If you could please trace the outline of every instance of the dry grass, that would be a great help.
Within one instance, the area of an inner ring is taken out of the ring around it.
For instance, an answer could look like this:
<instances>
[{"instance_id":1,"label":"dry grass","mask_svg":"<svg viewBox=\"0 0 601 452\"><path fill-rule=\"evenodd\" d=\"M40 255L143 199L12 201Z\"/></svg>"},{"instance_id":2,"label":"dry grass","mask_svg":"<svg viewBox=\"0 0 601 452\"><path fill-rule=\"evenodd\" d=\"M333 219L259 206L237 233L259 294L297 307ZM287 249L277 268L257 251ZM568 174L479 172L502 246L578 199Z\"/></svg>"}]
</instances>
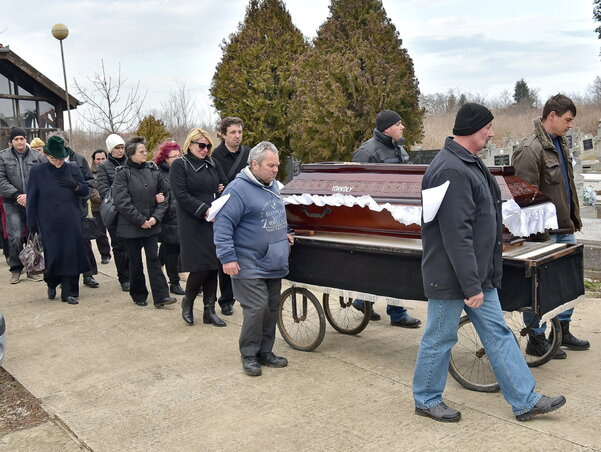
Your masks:
<instances>
[{"instance_id":1,"label":"dry grass","mask_svg":"<svg viewBox=\"0 0 601 452\"><path fill-rule=\"evenodd\" d=\"M520 140L526 136L532 129L532 120L541 114L540 109L519 109L511 107L498 111L492 110L495 117L493 128L496 135L492 141L497 147L504 147L509 138ZM441 148L446 137L451 135L455 117L454 112L442 115L427 115L424 120L424 138L420 146L424 149L437 149ZM575 131L579 131L584 134L596 134L598 122L601 118L601 111L597 105L583 105L578 107L578 112L575 122Z\"/></svg>"},{"instance_id":2,"label":"dry grass","mask_svg":"<svg viewBox=\"0 0 601 452\"><path fill-rule=\"evenodd\" d=\"M40 400L36 398L7 372L7 371L0 367L0 436L5 434L11 432L32 427L48 420L48 415L41 406Z\"/></svg>"}]
</instances>

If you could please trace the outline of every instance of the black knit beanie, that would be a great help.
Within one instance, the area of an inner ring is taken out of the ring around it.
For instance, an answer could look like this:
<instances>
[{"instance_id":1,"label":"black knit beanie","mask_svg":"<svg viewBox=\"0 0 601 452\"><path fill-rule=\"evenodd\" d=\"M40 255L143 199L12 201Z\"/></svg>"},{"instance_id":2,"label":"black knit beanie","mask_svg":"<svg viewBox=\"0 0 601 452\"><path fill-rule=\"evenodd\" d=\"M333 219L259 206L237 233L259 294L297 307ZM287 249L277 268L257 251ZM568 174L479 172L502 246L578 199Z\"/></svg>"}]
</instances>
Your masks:
<instances>
[{"instance_id":1,"label":"black knit beanie","mask_svg":"<svg viewBox=\"0 0 601 452\"><path fill-rule=\"evenodd\" d=\"M15 138L19 136L26 138L26 133L22 128L16 127L12 127L10 134L10 139L11 141Z\"/></svg>"},{"instance_id":2,"label":"black knit beanie","mask_svg":"<svg viewBox=\"0 0 601 452\"><path fill-rule=\"evenodd\" d=\"M378 131L382 132L391 126L402 120L399 114L393 111L389 110L384 110L377 114L376 121L376 127Z\"/></svg>"},{"instance_id":3,"label":"black knit beanie","mask_svg":"<svg viewBox=\"0 0 601 452\"><path fill-rule=\"evenodd\" d=\"M465 136L472 135L492 121L494 117L490 110L483 106L475 103L465 103L459 110L456 117L453 133L456 136Z\"/></svg>"}]
</instances>

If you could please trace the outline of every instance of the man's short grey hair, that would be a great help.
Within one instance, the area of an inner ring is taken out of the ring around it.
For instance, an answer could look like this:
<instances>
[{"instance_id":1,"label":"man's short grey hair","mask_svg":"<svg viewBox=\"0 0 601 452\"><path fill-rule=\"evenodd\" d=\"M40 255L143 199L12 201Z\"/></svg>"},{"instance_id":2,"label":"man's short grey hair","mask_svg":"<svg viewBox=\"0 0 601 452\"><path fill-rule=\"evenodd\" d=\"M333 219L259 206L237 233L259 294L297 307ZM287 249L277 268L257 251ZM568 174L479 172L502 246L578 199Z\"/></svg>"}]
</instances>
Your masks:
<instances>
[{"instance_id":1,"label":"man's short grey hair","mask_svg":"<svg viewBox=\"0 0 601 452\"><path fill-rule=\"evenodd\" d=\"M264 141L259 143L250 150L248 160L248 164L250 165L252 161L256 161L257 163L261 164L265 157L266 152L270 151L278 155L280 155L276 147L272 142Z\"/></svg>"},{"instance_id":2,"label":"man's short grey hair","mask_svg":"<svg viewBox=\"0 0 601 452\"><path fill-rule=\"evenodd\" d=\"M59 129L49 134L47 138L49 138L53 136L57 136L63 139L66 146L69 142L68 134L63 130Z\"/></svg>"}]
</instances>

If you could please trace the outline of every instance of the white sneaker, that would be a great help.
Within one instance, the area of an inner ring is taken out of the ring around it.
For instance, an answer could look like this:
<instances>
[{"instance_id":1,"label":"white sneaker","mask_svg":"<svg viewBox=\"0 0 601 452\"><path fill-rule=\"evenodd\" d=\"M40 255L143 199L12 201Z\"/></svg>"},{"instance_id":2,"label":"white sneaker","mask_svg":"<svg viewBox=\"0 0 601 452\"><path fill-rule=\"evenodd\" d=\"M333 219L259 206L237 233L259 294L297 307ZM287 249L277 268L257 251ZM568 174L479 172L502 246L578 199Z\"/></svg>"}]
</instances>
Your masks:
<instances>
[{"instance_id":1,"label":"white sneaker","mask_svg":"<svg viewBox=\"0 0 601 452\"><path fill-rule=\"evenodd\" d=\"M27 274L27 278L32 281L35 282L39 282L43 281L43 276L40 274L33 275Z\"/></svg>"}]
</instances>

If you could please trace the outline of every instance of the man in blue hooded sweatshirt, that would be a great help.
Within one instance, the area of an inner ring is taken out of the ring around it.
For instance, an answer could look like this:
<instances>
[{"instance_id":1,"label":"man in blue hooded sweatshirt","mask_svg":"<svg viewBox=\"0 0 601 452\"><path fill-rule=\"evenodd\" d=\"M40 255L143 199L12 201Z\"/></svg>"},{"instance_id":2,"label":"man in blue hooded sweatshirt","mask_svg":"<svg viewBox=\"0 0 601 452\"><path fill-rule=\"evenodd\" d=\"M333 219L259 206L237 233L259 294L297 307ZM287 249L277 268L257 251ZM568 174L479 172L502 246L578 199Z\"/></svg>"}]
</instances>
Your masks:
<instances>
[{"instance_id":1,"label":"man in blue hooded sweatshirt","mask_svg":"<svg viewBox=\"0 0 601 452\"><path fill-rule=\"evenodd\" d=\"M261 376L261 365L272 367L287 367L286 358L276 356L272 351L275 339L275 330L281 293L281 279L288 274L288 258L293 238L288 232L285 208L275 179L279 168L278 149L271 142L260 142L249 153L248 164L227 187L221 196L231 195L219 213L214 225L214 240L218 257L223 266L224 273L230 275L235 299L239 301L243 309L243 322L239 342L243 368L246 374L253 376Z\"/></svg>"}]
</instances>

